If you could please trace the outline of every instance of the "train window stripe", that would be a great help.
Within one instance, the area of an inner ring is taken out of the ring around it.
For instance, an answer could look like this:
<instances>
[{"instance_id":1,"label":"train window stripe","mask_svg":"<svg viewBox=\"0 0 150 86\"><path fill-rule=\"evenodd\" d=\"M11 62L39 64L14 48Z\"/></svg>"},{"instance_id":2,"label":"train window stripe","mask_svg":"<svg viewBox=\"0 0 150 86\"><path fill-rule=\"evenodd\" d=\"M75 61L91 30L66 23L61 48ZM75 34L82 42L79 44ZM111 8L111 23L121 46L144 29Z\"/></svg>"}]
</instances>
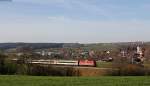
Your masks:
<instances>
[{"instance_id":1,"label":"train window stripe","mask_svg":"<svg viewBox=\"0 0 150 86\"><path fill-rule=\"evenodd\" d=\"M79 63L77 62L57 62L60 63Z\"/></svg>"}]
</instances>

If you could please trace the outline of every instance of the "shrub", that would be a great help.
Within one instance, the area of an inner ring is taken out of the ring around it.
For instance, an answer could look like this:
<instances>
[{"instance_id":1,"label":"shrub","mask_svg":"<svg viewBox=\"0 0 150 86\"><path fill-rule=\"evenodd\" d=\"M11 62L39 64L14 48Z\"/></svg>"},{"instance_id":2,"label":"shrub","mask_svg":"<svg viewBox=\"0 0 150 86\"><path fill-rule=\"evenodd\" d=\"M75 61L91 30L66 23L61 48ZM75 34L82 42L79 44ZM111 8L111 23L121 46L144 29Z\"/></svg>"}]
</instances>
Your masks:
<instances>
[{"instance_id":1,"label":"shrub","mask_svg":"<svg viewBox=\"0 0 150 86\"><path fill-rule=\"evenodd\" d=\"M137 65L133 64L129 64L124 66L120 69L120 75L125 76L141 76L145 75L145 71L144 67Z\"/></svg>"},{"instance_id":2,"label":"shrub","mask_svg":"<svg viewBox=\"0 0 150 86\"><path fill-rule=\"evenodd\" d=\"M27 75L29 70L29 68L27 64L18 64L17 66L17 70L16 74L23 75Z\"/></svg>"},{"instance_id":3,"label":"shrub","mask_svg":"<svg viewBox=\"0 0 150 86\"><path fill-rule=\"evenodd\" d=\"M14 63L7 58L7 56L0 54L0 74L15 74L17 70L17 65L18 64Z\"/></svg>"},{"instance_id":4,"label":"shrub","mask_svg":"<svg viewBox=\"0 0 150 86\"><path fill-rule=\"evenodd\" d=\"M9 74L13 75L11 74L16 74L18 68L16 63L14 63L12 62L8 60L4 62L3 71L4 73L3 74L11 75Z\"/></svg>"},{"instance_id":5,"label":"shrub","mask_svg":"<svg viewBox=\"0 0 150 86\"><path fill-rule=\"evenodd\" d=\"M48 66L36 65L32 65L31 69L29 73L29 75L40 76L72 76L72 72L71 74L72 70L72 69L68 67L58 67Z\"/></svg>"}]
</instances>

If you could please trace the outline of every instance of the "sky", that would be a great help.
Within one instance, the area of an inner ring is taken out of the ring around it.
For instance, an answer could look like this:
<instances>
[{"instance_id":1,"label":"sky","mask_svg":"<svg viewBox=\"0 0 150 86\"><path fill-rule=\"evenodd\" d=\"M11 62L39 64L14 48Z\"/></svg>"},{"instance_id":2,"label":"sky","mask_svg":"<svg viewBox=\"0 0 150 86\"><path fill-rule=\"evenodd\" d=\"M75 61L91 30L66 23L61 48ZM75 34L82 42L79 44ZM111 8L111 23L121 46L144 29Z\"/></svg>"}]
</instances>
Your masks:
<instances>
[{"instance_id":1,"label":"sky","mask_svg":"<svg viewBox=\"0 0 150 86\"><path fill-rule=\"evenodd\" d=\"M69 42L76 43L89 43L112 42L124 42L145 41L150 41L149 36L150 38L150 0L12 0L11 2L7 1L0 1L0 42L44 42L71 43Z\"/></svg>"}]
</instances>

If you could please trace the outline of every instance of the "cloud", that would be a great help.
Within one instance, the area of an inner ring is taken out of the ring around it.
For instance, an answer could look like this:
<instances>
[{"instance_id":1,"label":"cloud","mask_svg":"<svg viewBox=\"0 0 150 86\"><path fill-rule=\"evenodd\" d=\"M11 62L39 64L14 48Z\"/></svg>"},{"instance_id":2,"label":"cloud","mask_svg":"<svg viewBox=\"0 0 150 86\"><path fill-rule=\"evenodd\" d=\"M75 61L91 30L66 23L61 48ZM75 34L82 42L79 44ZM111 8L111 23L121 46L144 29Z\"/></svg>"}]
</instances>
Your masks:
<instances>
[{"instance_id":1,"label":"cloud","mask_svg":"<svg viewBox=\"0 0 150 86\"><path fill-rule=\"evenodd\" d=\"M96 20L129 20L133 18L134 19L141 19L146 18L144 19L149 19L149 15L150 13L148 10L148 5L149 3L146 3L136 2L136 4L132 3L135 1L122 1L114 0L109 2L109 0L72 0L16 0L14 1L21 2L23 6L19 6L21 7L21 8L18 7L17 9L21 9L21 10L17 13L20 13L25 14L25 12L30 14L29 15L33 15L31 14L32 13L35 13L35 14L34 15L38 15L41 12L42 15L46 15L48 14L51 16L55 16L55 15L59 16L63 16L81 19ZM32 9L22 9L22 8L28 8L30 7ZM33 3L31 4L27 4L28 3ZM28 6L26 7L22 7L25 6ZM23 2L26 2L26 5L25 3ZM36 9L38 8L39 10ZM34 6L33 4L34 2ZM147 4L147 6L145 5ZM16 6L18 6L17 4ZM123 4L124 3L126 4Z\"/></svg>"},{"instance_id":2,"label":"cloud","mask_svg":"<svg viewBox=\"0 0 150 86\"><path fill-rule=\"evenodd\" d=\"M129 6L130 7L122 6L110 3L108 5L107 3L103 4L100 3L101 1L97 4L92 0L37 0L14 0L17 2L22 2L21 5L15 4L16 7L12 6L10 10L6 10L6 9L2 12L1 17L0 26L0 37L1 41L9 41L11 38L11 41L19 41L38 42L41 40L47 42L80 42L84 43L89 42L101 42L124 41L130 41L135 40L133 41L142 40L149 40L150 32L149 27L150 29L150 24L149 26L150 21L142 18L146 16L145 10L142 9L144 8L133 6L135 7ZM36 4L37 5L30 4L27 3L32 3ZM144 7L148 9L148 5ZM61 6L54 6L56 5L60 5L61 3ZM102 17L107 17L108 19L104 18ZM24 2L27 2L25 5ZM88 19L83 19L86 18Z\"/></svg>"},{"instance_id":3,"label":"cloud","mask_svg":"<svg viewBox=\"0 0 150 86\"><path fill-rule=\"evenodd\" d=\"M26 2L31 3L44 4L57 3L63 3L65 1L63 0L15 0L13 1L20 2Z\"/></svg>"},{"instance_id":4,"label":"cloud","mask_svg":"<svg viewBox=\"0 0 150 86\"><path fill-rule=\"evenodd\" d=\"M65 20L64 16L49 16L48 19L54 21L59 21L57 20L61 21Z\"/></svg>"},{"instance_id":5,"label":"cloud","mask_svg":"<svg viewBox=\"0 0 150 86\"><path fill-rule=\"evenodd\" d=\"M13 0L0 0L0 2L11 2Z\"/></svg>"},{"instance_id":6,"label":"cloud","mask_svg":"<svg viewBox=\"0 0 150 86\"><path fill-rule=\"evenodd\" d=\"M67 0L65 3L64 8L76 11L73 13L77 14L75 13L80 13L85 12L88 16L90 14L94 14L107 17L110 17L109 13L110 14L108 10L104 8L100 7L99 6L94 4L88 3L90 1L86 0Z\"/></svg>"},{"instance_id":7,"label":"cloud","mask_svg":"<svg viewBox=\"0 0 150 86\"><path fill-rule=\"evenodd\" d=\"M149 1L145 2L147 1L136 1L138 2L132 1L122 1L114 0L109 2L109 0L99 0L101 1L95 0L91 0L93 1L87 0L70 0L69 2L69 0L64 3L68 3L68 5L66 5L66 9L69 9L74 11L70 11L74 13L74 16L78 16L79 14L79 17L84 17L82 18L86 17L83 15L87 15L90 20L91 16L92 18L96 17L100 19L115 20L125 20L129 19L129 20L133 18L133 19L137 18L138 19L143 19L144 17L149 18L149 16L148 16L150 13L148 10L149 6L148 4L150 3Z\"/></svg>"}]
</instances>

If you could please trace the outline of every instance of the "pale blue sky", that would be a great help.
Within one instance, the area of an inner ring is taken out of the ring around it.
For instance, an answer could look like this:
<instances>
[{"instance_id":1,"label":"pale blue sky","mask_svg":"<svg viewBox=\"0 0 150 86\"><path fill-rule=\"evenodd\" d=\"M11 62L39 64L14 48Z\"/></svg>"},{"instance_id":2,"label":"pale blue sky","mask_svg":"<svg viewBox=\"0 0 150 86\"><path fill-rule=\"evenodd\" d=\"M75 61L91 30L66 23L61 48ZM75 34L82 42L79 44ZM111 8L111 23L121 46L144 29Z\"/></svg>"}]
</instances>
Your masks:
<instances>
[{"instance_id":1,"label":"pale blue sky","mask_svg":"<svg viewBox=\"0 0 150 86\"><path fill-rule=\"evenodd\" d=\"M150 41L150 0L14 0L11 2L0 2L0 42L77 42L84 43L105 42L109 42L140 41Z\"/></svg>"}]
</instances>

